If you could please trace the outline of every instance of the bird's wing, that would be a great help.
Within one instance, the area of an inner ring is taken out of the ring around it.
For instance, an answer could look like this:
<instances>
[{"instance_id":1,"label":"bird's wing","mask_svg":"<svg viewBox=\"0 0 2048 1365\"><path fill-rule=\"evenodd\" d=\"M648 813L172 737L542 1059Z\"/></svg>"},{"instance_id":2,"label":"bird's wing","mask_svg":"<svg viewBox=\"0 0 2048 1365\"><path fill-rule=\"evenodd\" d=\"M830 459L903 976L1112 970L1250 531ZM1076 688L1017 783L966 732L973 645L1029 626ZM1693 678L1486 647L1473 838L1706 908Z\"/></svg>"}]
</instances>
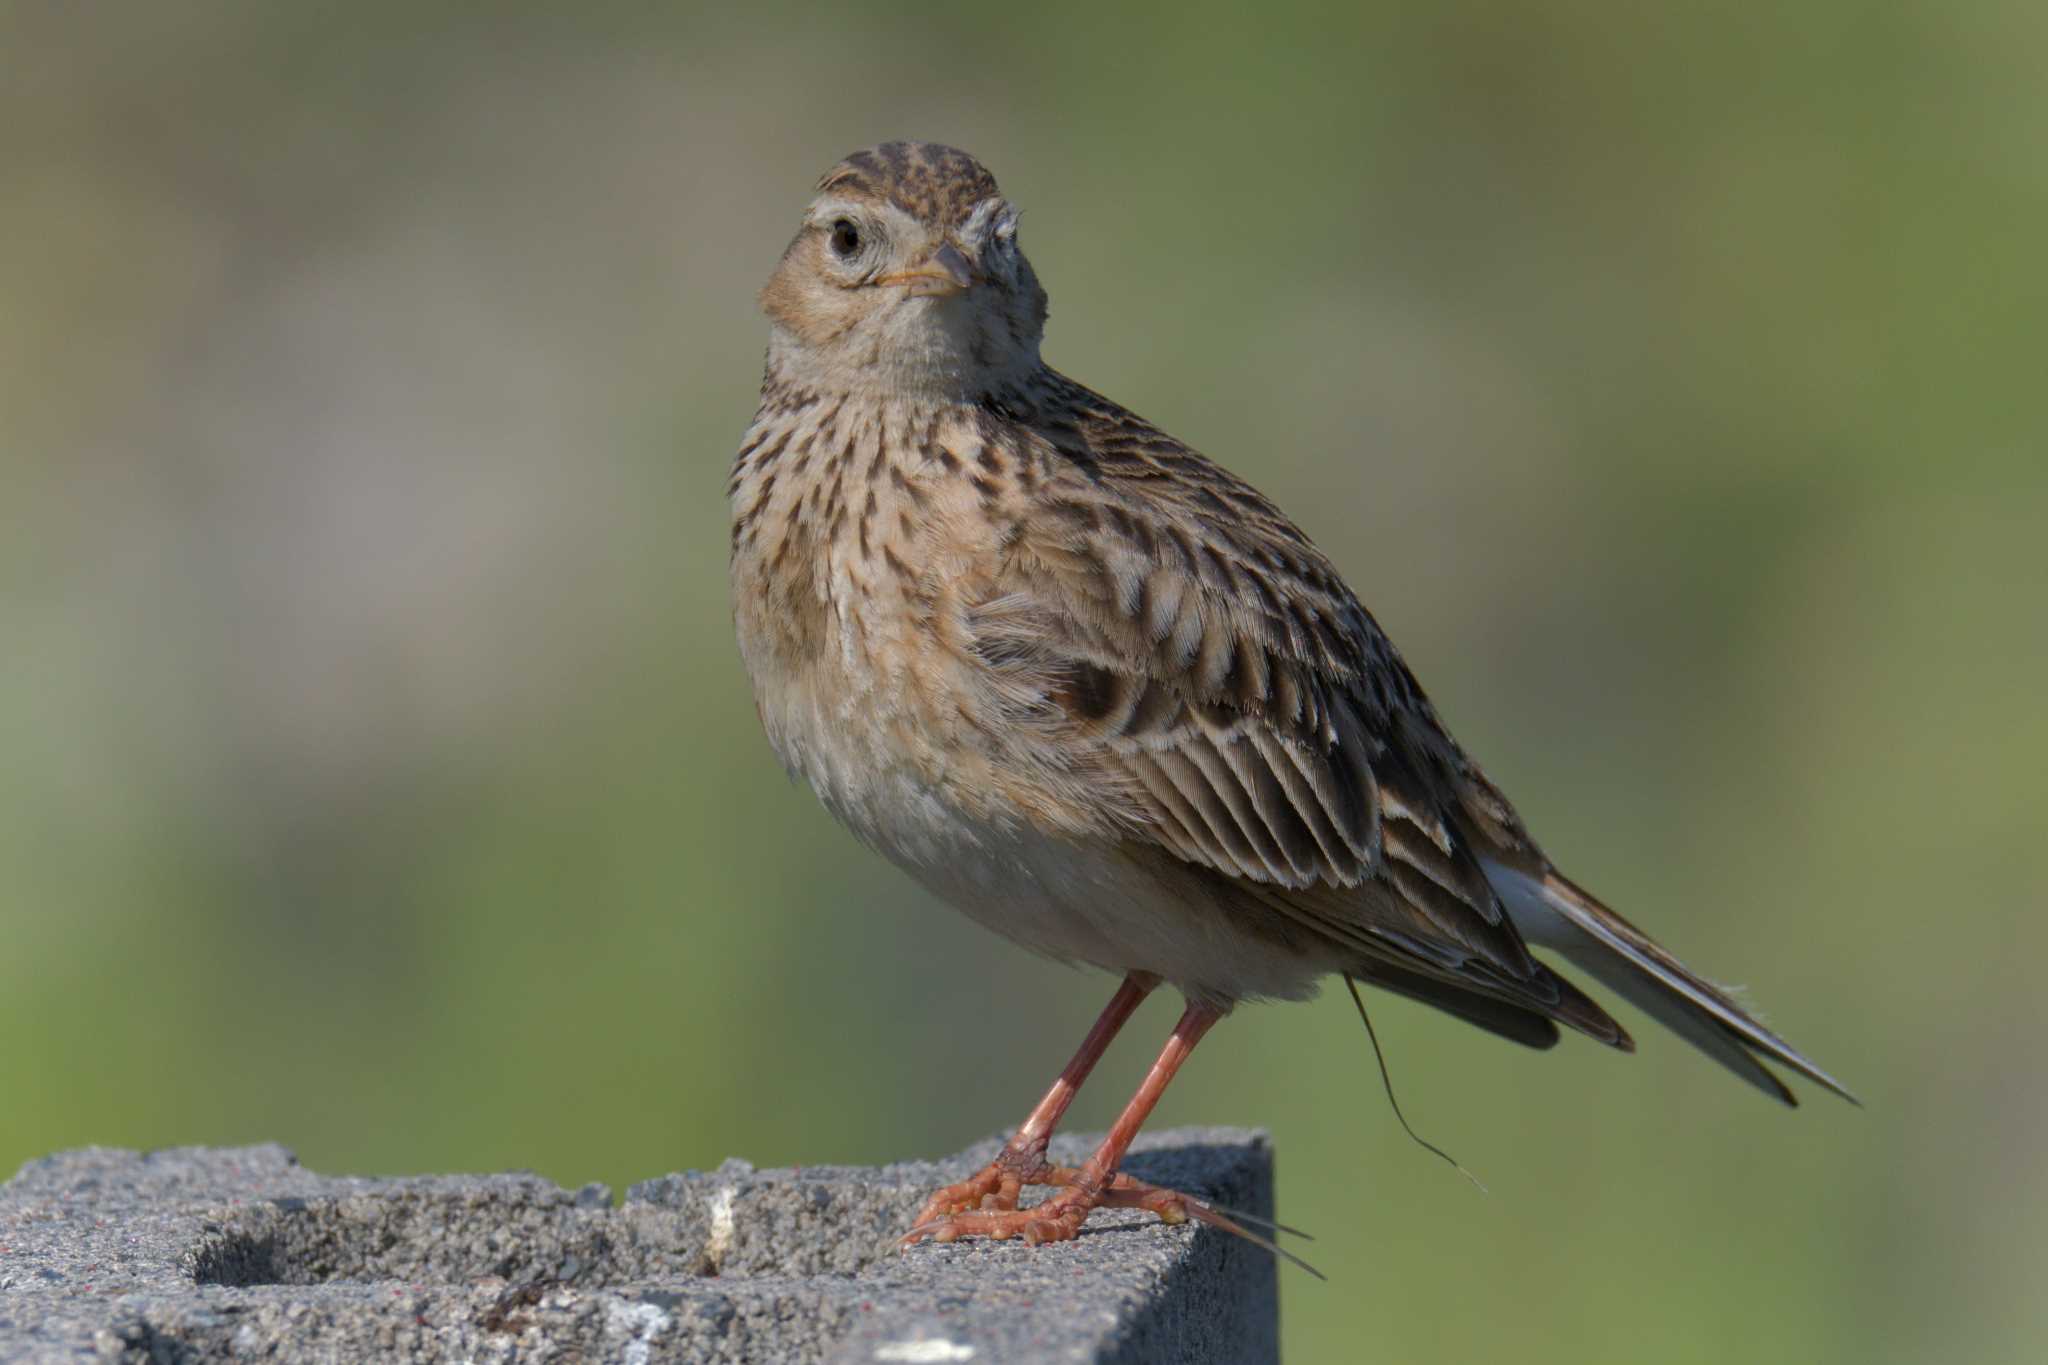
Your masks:
<instances>
[{"instance_id":1,"label":"bird's wing","mask_svg":"<svg viewBox=\"0 0 2048 1365\"><path fill-rule=\"evenodd\" d=\"M1853 1101L1847 1089L1731 999L1553 869L1508 802L1450 737L1399 656L1329 563L1271 503L1234 476L1099 396L1070 385L1040 429L1064 462L1038 492L1039 509L1005 561L988 638L996 653L1029 663L1039 705L1070 751L1093 756L1074 771L1093 775L1103 804L1122 802L1128 835L1231 882L1242 895L1361 952L1360 975L1526 1042L1542 1041L1539 1014L1625 1048L1628 1035L1590 999L1530 957L1524 940L1561 952L1759 1090L1789 1104L1793 1094L1761 1061L1780 1063Z\"/></svg>"},{"instance_id":2,"label":"bird's wing","mask_svg":"<svg viewBox=\"0 0 2048 1365\"><path fill-rule=\"evenodd\" d=\"M998 689L1066 755L1081 798L1112 812L1122 836L1233 880L1244 896L1400 971L1558 1017L1616 1043L1624 1036L1611 1020L1531 958L1447 802L1463 758L1438 727L1406 667L1328 562L1267 500L1235 477L1134 418L1114 429L1080 422L1054 434L1067 458L1053 468L964 621L971 650Z\"/></svg>"}]
</instances>

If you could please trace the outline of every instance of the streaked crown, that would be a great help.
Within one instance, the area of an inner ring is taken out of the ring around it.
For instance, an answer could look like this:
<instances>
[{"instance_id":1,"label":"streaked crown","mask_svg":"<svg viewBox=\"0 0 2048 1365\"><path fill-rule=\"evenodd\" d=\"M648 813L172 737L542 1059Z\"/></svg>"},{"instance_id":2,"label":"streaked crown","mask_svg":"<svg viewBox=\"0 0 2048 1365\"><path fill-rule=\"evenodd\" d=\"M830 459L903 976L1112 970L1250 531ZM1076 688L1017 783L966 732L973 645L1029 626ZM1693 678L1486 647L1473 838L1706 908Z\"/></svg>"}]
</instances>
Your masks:
<instances>
[{"instance_id":1,"label":"streaked crown","mask_svg":"<svg viewBox=\"0 0 2048 1365\"><path fill-rule=\"evenodd\" d=\"M914 141L893 141L849 154L825 174L817 184L820 191L890 203L926 223L948 230L965 226L979 204L1000 196L995 178L970 154L943 144Z\"/></svg>"}]
</instances>

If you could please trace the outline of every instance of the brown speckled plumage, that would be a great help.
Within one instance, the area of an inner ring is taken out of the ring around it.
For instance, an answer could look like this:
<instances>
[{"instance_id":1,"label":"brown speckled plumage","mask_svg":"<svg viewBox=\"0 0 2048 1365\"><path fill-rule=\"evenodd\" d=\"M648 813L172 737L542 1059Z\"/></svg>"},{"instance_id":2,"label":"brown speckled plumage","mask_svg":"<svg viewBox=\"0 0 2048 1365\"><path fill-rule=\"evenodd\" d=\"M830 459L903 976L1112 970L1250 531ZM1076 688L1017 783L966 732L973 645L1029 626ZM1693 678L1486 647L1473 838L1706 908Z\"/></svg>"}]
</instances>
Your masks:
<instances>
[{"instance_id":1,"label":"brown speckled plumage","mask_svg":"<svg viewBox=\"0 0 2048 1365\"><path fill-rule=\"evenodd\" d=\"M998 195L995 179L971 155L939 144L895 141L850 154L818 180L818 191L889 201L916 219L954 229L964 224L978 205Z\"/></svg>"},{"instance_id":2,"label":"brown speckled plumage","mask_svg":"<svg viewBox=\"0 0 2048 1365\"><path fill-rule=\"evenodd\" d=\"M856 833L976 919L1039 951L1178 986L1209 1017L1248 997L1299 998L1336 972L1412 996L1526 1044L1549 1045L1558 1022L1625 1049L1630 1039L1599 1006L1530 954L1529 942L1563 951L1768 1094L1791 1099L1759 1053L1839 1090L1825 1074L1553 869L1502 795L1452 739L1396 651L1323 553L1261 493L1170 435L1042 363L1044 294L1016 242L1016 217L987 171L964 153L930 144L891 143L849 156L831 171L762 299L774 325L762 401L731 476L734 615L764 724L779 754Z\"/></svg>"}]
</instances>

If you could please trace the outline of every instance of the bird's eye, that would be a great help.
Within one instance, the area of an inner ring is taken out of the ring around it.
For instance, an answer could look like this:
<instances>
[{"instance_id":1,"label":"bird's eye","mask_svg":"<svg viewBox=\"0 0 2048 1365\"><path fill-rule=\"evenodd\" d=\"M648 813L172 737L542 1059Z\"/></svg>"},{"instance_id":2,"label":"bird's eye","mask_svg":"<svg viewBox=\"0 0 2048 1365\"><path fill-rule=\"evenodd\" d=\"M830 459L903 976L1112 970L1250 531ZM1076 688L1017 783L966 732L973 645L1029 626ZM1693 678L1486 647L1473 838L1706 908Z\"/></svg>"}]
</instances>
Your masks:
<instances>
[{"instance_id":1,"label":"bird's eye","mask_svg":"<svg viewBox=\"0 0 2048 1365\"><path fill-rule=\"evenodd\" d=\"M831 247L835 254L848 260L858 253L862 245L862 239L859 230L851 220L842 218L835 221L832 226L830 236Z\"/></svg>"}]
</instances>

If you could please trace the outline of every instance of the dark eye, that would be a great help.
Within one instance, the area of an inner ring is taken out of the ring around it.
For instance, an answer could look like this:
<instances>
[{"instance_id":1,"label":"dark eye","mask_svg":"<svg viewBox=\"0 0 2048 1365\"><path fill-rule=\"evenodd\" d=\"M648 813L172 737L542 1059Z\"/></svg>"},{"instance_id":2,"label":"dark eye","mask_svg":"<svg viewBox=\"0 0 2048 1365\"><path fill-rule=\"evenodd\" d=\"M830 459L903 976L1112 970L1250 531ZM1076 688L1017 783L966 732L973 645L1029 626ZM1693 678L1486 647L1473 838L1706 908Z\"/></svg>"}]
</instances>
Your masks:
<instances>
[{"instance_id":1,"label":"dark eye","mask_svg":"<svg viewBox=\"0 0 2048 1365\"><path fill-rule=\"evenodd\" d=\"M842 217L833 223L830 236L831 247L835 254L843 258L851 258L860 250L862 243L861 234L853 222Z\"/></svg>"}]
</instances>

